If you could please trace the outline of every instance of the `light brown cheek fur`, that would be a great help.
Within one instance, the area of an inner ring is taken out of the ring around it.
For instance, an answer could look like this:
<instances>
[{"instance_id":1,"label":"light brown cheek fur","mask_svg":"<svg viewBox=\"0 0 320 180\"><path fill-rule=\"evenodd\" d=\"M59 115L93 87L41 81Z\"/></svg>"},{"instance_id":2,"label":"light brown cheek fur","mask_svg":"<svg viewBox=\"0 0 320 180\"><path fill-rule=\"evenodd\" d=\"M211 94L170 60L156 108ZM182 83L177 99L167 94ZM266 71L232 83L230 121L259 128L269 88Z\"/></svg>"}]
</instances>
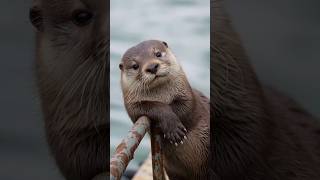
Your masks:
<instances>
[{"instance_id":1,"label":"light brown cheek fur","mask_svg":"<svg viewBox=\"0 0 320 180\"><path fill-rule=\"evenodd\" d=\"M185 79L185 75L179 65L180 64L173 63L168 67L166 63L160 62L162 70L168 72L168 78L167 83L158 86L150 90L143 89L142 83L134 78L128 78L126 74L122 74L121 81L124 98L127 103L133 103L141 101L151 101L162 102L166 104L170 104L172 102L173 98L179 95L185 96L188 93L185 87L187 83ZM148 88L148 86L144 86L144 88ZM146 80L149 77L145 77Z\"/></svg>"}]
</instances>

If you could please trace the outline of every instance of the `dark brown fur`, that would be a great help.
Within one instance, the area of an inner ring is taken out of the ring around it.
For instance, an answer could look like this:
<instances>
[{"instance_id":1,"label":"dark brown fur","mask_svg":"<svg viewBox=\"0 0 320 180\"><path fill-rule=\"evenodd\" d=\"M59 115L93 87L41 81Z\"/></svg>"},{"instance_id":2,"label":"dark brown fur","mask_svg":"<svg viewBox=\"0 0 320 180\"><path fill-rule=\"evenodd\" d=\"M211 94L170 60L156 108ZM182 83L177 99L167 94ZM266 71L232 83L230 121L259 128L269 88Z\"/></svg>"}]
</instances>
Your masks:
<instances>
[{"instance_id":1,"label":"dark brown fur","mask_svg":"<svg viewBox=\"0 0 320 180\"><path fill-rule=\"evenodd\" d=\"M219 180L269 180L273 179L286 180L315 180L320 179L320 126L318 121L304 110L292 100L277 92L261 85L257 79L257 77L251 66L239 39L238 35L234 31L228 17L222 8L222 0L213 0L212 32L213 36L211 42L212 60L211 70L212 74L211 81L211 97L212 101L211 106L212 129L211 140L211 173L212 179Z\"/></svg>"},{"instance_id":2,"label":"dark brown fur","mask_svg":"<svg viewBox=\"0 0 320 180\"><path fill-rule=\"evenodd\" d=\"M136 98L133 98L126 87L127 81L122 80L125 105L129 115L133 121L142 116L148 116L154 125L159 125L165 135L169 130L171 134L177 135L175 139L168 139L168 136L163 140L165 168L170 179L175 180L201 180L209 178L207 172L208 161L209 139L209 100L199 92L191 89L186 77L181 69L174 73L174 69L169 70L175 75L166 77L166 83L158 84L150 90L148 86L144 87L140 79L135 79L141 85L141 90L137 90ZM146 41L128 50L125 54L122 61L124 65L133 59L142 67L147 63L155 59L152 54L148 55L148 49L153 48L166 49L160 41ZM179 143L183 136L179 136L180 127L179 122L187 129L187 139L183 140L183 144L176 146L168 141L179 139L176 143ZM173 57L161 59L168 62L172 67L176 58ZM122 70L122 77L127 75ZM170 54L169 49L166 53ZM144 73L142 69L140 73Z\"/></svg>"},{"instance_id":3,"label":"dark brown fur","mask_svg":"<svg viewBox=\"0 0 320 180\"><path fill-rule=\"evenodd\" d=\"M44 114L45 126L48 144L59 168L66 179L71 180L90 180L100 173L105 173L108 168L109 144L108 146L109 123L108 119L109 105L108 101L109 95L109 61L108 63L109 55L107 51L107 36L108 32L107 21L107 1L103 0L35 0L30 16L31 20L37 31L36 73L43 114ZM80 26L75 23L74 16L80 9L94 14L94 18L86 24Z\"/></svg>"}]
</instances>

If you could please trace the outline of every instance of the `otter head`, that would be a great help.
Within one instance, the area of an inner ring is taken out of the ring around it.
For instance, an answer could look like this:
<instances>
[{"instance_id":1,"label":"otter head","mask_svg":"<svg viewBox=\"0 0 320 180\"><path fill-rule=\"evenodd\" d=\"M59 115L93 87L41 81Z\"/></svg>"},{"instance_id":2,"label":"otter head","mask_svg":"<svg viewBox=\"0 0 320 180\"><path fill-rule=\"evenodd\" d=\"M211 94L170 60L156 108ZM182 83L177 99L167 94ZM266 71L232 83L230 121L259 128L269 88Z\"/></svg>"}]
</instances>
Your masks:
<instances>
[{"instance_id":1,"label":"otter head","mask_svg":"<svg viewBox=\"0 0 320 180\"><path fill-rule=\"evenodd\" d=\"M107 26L107 1L103 0L33 0L33 6L30 11L30 19L37 33L37 58L42 70L50 73L50 78L58 81L62 80L66 81L71 76L82 68L81 72L85 74L96 64L105 64L107 59L107 41L106 39L108 31Z\"/></svg>"},{"instance_id":2,"label":"otter head","mask_svg":"<svg viewBox=\"0 0 320 180\"><path fill-rule=\"evenodd\" d=\"M174 55L171 51L166 42L155 40L149 40L140 43L126 51L119 66L122 72L121 75L121 80L122 88L125 92L129 90L133 90L136 92L150 92L157 87L157 90L160 86L163 87L178 79L178 78L182 71Z\"/></svg>"},{"instance_id":3,"label":"otter head","mask_svg":"<svg viewBox=\"0 0 320 180\"><path fill-rule=\"evenodd\" d=\"M107 37L109 30L107 25L108 15L107 11L109 3L104 0L34 0L33 5L30 11L30 19L35 29L37 41L36 56L36 68L39 88L41 97L46 107L51 107L50 113L55 113L59 119L64 119L63 114L66 110L70 114L71 112L82 111L77 116L89 119L99 120L105 123L105 112L108 108L107 97L110 94L107 92L109 83L108 73L109 65L108 42Z\"/></svg>"}]
</instances>

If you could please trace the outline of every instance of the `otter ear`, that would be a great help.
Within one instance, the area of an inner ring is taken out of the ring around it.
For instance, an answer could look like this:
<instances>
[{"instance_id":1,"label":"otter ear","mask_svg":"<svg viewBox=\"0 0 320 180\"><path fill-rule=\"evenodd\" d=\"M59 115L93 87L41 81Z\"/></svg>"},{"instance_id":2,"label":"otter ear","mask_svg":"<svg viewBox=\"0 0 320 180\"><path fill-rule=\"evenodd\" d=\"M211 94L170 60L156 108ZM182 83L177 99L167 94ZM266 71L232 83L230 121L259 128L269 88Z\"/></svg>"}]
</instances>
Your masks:
<instances>
[{"instance_id":1,"label":"otter ear","mask_svg":"<svg viewBox=\"0 0 320 180\"><path fill-rule=\"evenodd\" d=\"M34 0L33 3L32 7L30 9L29 14L29 18L32 24L36 29L36 30L41 31L43 31L43 17L41 5L40 1L42 0Z\"/></svg>"},{"instance_id":2,"label":"otter ear","mask_svg":"<svg viewBox=\"0 0 320 180\"><path fill-rule=\"evenodd\" d=\"M162 43L168 48L168 44L167 43L163 41Z\"/></svg>"},{"instance_id":3,"label":"otter ear","mask_svg":"<svg viewBox=\"0 0 320 180\"><path fill-rule=\"evenodd\" d=\"M122 70L123 70L123 63L120 63L119 65L119 69Z\"/></svg>"}]
</instances>

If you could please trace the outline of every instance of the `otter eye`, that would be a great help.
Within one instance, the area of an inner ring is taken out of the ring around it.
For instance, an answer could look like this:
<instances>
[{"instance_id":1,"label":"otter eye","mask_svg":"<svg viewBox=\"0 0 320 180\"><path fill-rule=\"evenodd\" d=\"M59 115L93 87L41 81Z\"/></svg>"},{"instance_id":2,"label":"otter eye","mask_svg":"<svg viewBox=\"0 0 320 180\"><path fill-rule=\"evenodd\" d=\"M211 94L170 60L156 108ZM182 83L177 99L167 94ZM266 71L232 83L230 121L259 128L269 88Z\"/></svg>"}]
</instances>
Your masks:
<instances>
[{"instance_id":1,"label":"otter eye","mask_svg":"<svg viewBox=\"0 0 320 180\"><path fill-rule=\"evenodd\" d=\"M168 48L168 44L167 43L163 41L162 43Z\"/></svg>"},{"instance_id":2,"label":"otter eye","mask_svg":"<svg viewBox=\"0 0 320 180\"><path fill-rule=\"evenodd\" d=\"M131 67L135 70L137 70L139 67L139 65L137 64L135 64Z\"/></svg>"},{"instance_id":3,"label":"otter eye","mask_svg":"<svg viewBox=\"0 0 320 180\"><path fill-rule=\"evenodd\" d=\"M162 53L160 52L156 52L155 55L157 57L162 57Z\"/></svg>"},{"instance_id":4,"label":"otter eye","mask_svg":"<svg viewBox=\"0 0 320 180\"><path fill-rule=\"evenodd\" d=\"M34 7L30 9L29 16L30 20L33 25L38 31L42 31L43 29L43 19L41 10L37 7Z\"/></svg>"},{"instance_id":5,"label":"otter eye","mask_svg":"<svg viewBox=\"0 0 320 180\"><path fill-rule=\"evenodd\" d=\"M78 10L74 12L73 15L72 19L73 23L79 26L84 26L90 23L93 18L93 13L90 12L85 10Z\"/></svg>"},{"instance_id":6,"label":"otter eye","mask_svg":"<svg viewBox=\"0 0 320 180\"><path fill-rule=\"evenodd\" d=\"M123 63L119 64L119 69L122 70L123 70L123 64L121 64Z\"/></svg>"}]
</instances>

